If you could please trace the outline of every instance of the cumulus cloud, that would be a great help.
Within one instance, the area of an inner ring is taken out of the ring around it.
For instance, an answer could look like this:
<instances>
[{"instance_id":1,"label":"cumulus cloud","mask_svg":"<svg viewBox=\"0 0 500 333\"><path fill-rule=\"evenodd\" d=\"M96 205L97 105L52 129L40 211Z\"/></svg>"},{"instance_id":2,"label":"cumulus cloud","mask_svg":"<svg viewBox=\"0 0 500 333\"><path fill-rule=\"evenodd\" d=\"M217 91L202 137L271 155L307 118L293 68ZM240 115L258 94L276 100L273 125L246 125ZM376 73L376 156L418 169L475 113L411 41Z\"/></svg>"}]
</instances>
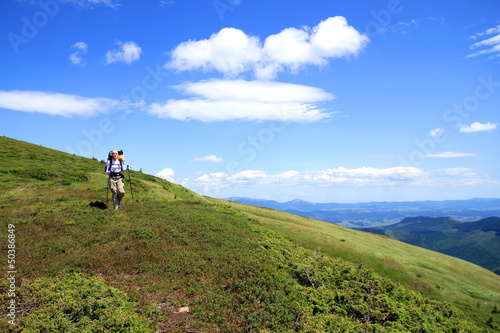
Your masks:
<instances>
[{"instance_id":1,"label":"cumulus cloud","mask_svg":"<svg viewBox=\"0 0 500 333\"><path fill-rule=\"evenodd\" d=\"M283 186L288 185L292 186L299 185L326 187L341 185L385 184L396 182L405 182L412 181L422 176L423 172L421 169L413 167L397 167L381 169L366 167L351 169L340 167L336 169L329 169L321 171L312 171L300 172L295 170L291 170L276 174L272 174L259 170L246 170L233 175L220 172L205 174L195 180L198 186L203 185L225 187L233 185L278 185Z\"/></svg>"},{"instance_id":2,"label":"cumulus cloud","mask_svg":"<svg viewBox=\"0 0 500 333\"><path fill-rule=\"evenodd\" d=\"M160 118L166 118L179 120L222 121L234 120L259 121L274 120L286 122L308 122L317 121L328 118L331 114L320 108L319 103L334 99L334 96L318 88L302 85L269 81L221 80L210 80L184 84L174 87L185 95L195 95L191 98L178 100L171 99L163 103L154 103L149 106L149 113Z\"/></svg>"},{"instance_id":3,"label":"cumulus cloud","mask_svg":"<svg viewBox=\"0 0 500 333\"><path fill-rule=\"evenodd\" d=\"M483 124L479 122L475 122L470 125L465 125L461 124L460 127L460 132L467 133L471 133L483 131L487 131L490 132L497 128L497 124L496 123L494 124L490 122Z\"/></svg>"},{"instance_id":4,"label":"cumulus cloud","mask_svg":"<svg viewBox=\"0 0 500 333\"><path fill-rule=\"evenodd\" d=\"M117 44L118 48L114 50L106 52L106 63L108 64L116 62L123 62L129 64L135 61L139 60L142 50L136 43L130 41L125 43L119 42Z\"/></svg>"},{"instance_id":5,"label":"cumulus cloud","mask_svg":"<svg viewBox=\"0 0 500 333\"><path fill-rule=\"evenodd\" d=\"M189 70L218 71L232 77L251 70L257 79L274 79L278 73L286 69L296 71L306 65L326 65L329 58L338 58L355 56L362 51L369 41L369 38L349 25L344 17L337 16L328 18L312 28L306 27L298 28L287 28L277 34L268 36L263 42L257 37L248 35L241 30L233 28L224 28L207 39L196 41L183 42L172 51L172 60L165 67L184 71Z\"/></svg>"},{"instance_id":6,"label":"cumulus cloud","mask_svg":"<svg viewBox=\"0 0 500 333\"><path fill-rule=\"evenodd\" d=\"M195 41L190 41L182 43L172 51L172 60L167 66L181 71L190 70L216 70L229 75L236 75L240 73L251 69L254 64L259 60L261 51L258 38L247 36L243 31L233 28L224 28L219 33L211 35L210 39Z\"/></svg>"},{"instance_id":7,"label":"cumulus cloud","mask_svg":"<svg viewBox=\"0 0 500 333\"><path fill-rule=\"evenodd\" d=\"M224 162L224 159L220 158L215 155L210 155L202 157L196 158L195 158L191 161L196 162L207 162L220 163Z\"/></svg>"},{"instance_id":8,"label":"cumulus cloud","mask_svg":"<svg viewBox=\"0 0 500 333\"><path fill-rule=\"evenodd\" d=\"M123 102L106 98L90 98L72 95L57 93L52 93L37 91L0 91L0 107L6 109L18 111L43 113L43 114L68 117L76 116L85 117L97 116L99 114L107 113L113 109L125 109L126 105Z\"/></svg>"},{"instance_id":9,"label":"cumulus cloud","mask_svg":"<svg viewBox=\"0 0 500 333\"><path fill-rule=\"evenodd\" d=\"M471 45L470 50L477 50L466 57L474 57L486 54L492 54L493 57L500 57L500 25L489 29L483 32L482 32L470 37L475 40L482 38L485 36L495 35L492 37L486 38Z\"/></svg>"},{"instance_id":10,"label":"cumulus cloud","mask_svg":"<svg viewBox=\"0 0 500 333\"><path fill-rule=\"evenodd\" d=\"M70 55L70 61L72 64L76 64L84 66L87 63L82 59L81 54L85 54L87 51L87 44L84 42L77 42L70 47L77 50L76 51Z\"/></svg>"},{"instance_id":11,"label":"cumulus cloud","mask_svg":"<svg viewBox=\"0 0 500 333\"><path fill-rule=\"evenodd\" d=\"M154 175L156 176L165 179L171 182L175 181L174 180L175 172L170 168L165 168L159 172Z\"/></svg>"},{"instance_id":12,"label":"cumulus cloud","mask_svg":"<svg viewBox=\"0 0 500 333\"><path fill-rule=\"evenodd\" d=\"M424 157L433 158L451 158L466 157L475 156L475 154L468 153L450 152L441 152L443 153L430 154L424 155Z\"/></svg>"},{"instance_id":13,"label":"cumulus cloud","mask_svg":"<svg viewBox=\"0 0 500 333\"><path fill-rule=\"evenodd\" d=\"M395 167L382 169L369 167L354 168L350 169L341 167L337 168L318 171L305 171L301 172L294 170L274 174L259 170L246 170L232 175L222 172L218 172L205 174L193 180L183 180L183 185L191 188L208 189L267 188L273 188L280 187L296 191L311 187L318 189L341 188L356 188L406 186L432 187L463 186L482 184L498 184L498 181L494 180L487 176L482 176L467 168L453 168L430 171L425 172L417 167Z\"/></svg>"}]
</instances>

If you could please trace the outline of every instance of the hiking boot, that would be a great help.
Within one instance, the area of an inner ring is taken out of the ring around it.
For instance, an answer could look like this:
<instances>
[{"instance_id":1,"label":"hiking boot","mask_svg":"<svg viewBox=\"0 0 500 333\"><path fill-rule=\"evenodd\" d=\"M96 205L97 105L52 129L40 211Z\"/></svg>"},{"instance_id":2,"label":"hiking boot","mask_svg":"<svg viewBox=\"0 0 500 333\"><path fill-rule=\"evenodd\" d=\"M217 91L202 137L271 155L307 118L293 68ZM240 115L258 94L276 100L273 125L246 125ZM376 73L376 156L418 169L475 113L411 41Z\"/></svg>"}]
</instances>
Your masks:
<instances>
[{"instance_id":1,"label":"hiking boot","mask_svg":"<svg viewBox=\"0 0 500 333\"><path fill-rule=\"evenodd\" d=\"M119 209L119 205L115 205L114 208L114 210L118 210Z\"/></svg>"}]
</instances>

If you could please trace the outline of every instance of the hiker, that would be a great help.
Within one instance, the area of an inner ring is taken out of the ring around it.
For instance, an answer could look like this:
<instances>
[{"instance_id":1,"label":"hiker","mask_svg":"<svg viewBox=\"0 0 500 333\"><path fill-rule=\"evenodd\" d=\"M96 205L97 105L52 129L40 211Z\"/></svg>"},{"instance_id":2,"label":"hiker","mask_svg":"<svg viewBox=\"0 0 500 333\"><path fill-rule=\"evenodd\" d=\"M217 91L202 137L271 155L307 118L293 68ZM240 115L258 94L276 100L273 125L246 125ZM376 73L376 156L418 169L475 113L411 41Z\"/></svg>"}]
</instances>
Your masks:
<instances>
[{"instance_id":1,"label":"hiker","mask_svg":"<svg viewBox=\"0 0 500 333\"><path fill-rule=\"evenodd\" d=\"M122 171L129 170L131 169L129 167L125 168L124 161L124 156L119 154L117 150L111 150L110 154L112 158L107 160L105 172L109 175L108 181L109 187L112 192L112 197L115 211L121 207L120 203L125 193L124 188L123 176Z\"/></svg>"}]
</instances>

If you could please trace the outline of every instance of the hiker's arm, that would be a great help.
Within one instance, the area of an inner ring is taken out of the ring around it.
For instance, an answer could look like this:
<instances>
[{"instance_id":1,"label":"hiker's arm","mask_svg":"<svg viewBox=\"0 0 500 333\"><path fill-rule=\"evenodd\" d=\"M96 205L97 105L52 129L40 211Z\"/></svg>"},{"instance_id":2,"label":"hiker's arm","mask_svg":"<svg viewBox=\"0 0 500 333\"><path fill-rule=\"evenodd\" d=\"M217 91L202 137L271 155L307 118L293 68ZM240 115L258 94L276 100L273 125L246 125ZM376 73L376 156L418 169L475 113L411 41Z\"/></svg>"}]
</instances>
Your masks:
<instances>
[{"instance_id":1,"label":"hiker's arm","mask_svg":"<svg viewBox=\"0 0 500 333\"><path fill-rule=\"evenodd\" d=\"M106 168L105 173L108 174L110 173L110 160L107 160L106 163Z\"/></svg>"}]
</instances>

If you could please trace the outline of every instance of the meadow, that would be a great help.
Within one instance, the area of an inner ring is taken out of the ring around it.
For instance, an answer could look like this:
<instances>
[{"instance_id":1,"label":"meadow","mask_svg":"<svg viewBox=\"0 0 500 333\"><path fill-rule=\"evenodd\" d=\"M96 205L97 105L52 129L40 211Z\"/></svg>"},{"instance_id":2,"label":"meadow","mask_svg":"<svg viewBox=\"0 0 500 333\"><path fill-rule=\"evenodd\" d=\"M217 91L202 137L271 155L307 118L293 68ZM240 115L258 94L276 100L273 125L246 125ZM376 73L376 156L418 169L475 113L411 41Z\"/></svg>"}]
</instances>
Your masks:
<instances>
[{"instance_id":1,"label":"meadow","mask_svg":"<svg viewBox=\"0 0 500 333\"><path fill-rule=\"evenodd\" d=\"M0 218L2 231L0 239L7 258L8 226L15 226L15 257L16 283L15 296L9 296L9 282L5 277L0 284L2 289L0 329L9 332L352 332L494 332L500 320L497 308L500 303L500 280L498 275L464 261L395 241L383 236L365 233L286 213L201 196L178 185L140 172L130 171L131 184L126 180L126 197L120 210L102 209L106 201L106 178L103 161L76 156L0 136ZM12 299L16 301L15 326L9 323L7 306ZM131 200L130 184L135 192Z\"/></svg>"}]
</instances>

